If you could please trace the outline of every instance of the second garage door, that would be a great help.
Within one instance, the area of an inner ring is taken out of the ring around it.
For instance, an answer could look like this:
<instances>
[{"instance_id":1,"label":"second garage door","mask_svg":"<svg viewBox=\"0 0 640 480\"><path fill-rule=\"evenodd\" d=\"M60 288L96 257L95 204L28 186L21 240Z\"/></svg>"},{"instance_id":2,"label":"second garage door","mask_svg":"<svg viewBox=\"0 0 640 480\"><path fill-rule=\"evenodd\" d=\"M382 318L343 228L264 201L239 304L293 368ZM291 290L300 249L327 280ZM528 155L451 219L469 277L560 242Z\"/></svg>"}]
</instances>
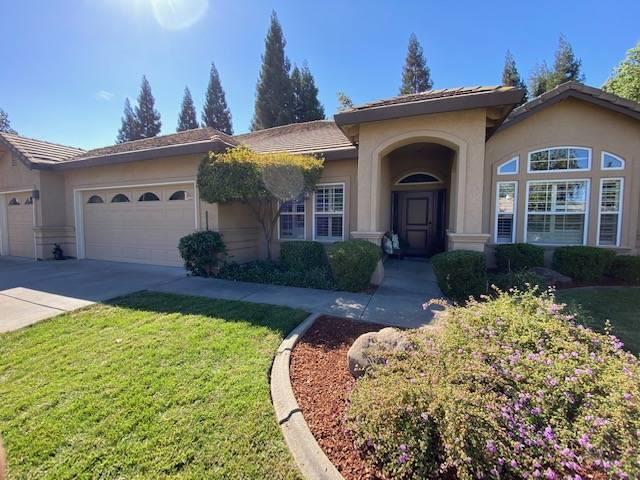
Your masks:
<instances>
[{"instance_id":1,"label":"second garage door","mask_svg":"<svg viewBox=\"0 0 640 480\"><path fill-rule=\"evenodd\" d=\"M28 257L34 258L33 207L31 193L21 193L19 194L10 194L6 196L7 214L7 220L8 254L13 256Z\"/></svg>"},{"instance_id":2,"label":"second garage door","mask_svg":"<svg viewBox=\"0 0 640 480\"><path fill-rule=\"evenodd\" d=\"M85 253L85 258L164 265L182 265L177 247L180 238L194 231L196 214L193 184L156 187L87 191L83 193Z\"/></svg>"}]
</instances>

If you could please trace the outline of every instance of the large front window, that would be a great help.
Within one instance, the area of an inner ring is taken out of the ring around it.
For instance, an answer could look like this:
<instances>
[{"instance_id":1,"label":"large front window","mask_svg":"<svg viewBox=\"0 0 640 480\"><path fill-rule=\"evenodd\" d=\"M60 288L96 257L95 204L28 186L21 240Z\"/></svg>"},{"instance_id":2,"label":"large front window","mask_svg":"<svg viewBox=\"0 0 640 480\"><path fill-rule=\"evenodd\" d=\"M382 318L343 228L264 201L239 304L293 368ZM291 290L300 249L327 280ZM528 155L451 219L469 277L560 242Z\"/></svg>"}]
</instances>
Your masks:
<instances>
[{"instance_id":1,"label":"large front window","mask_svg":"<svg viewBox=\"0 0 640 480\"><path fill-rule=\"evenodd\" d=\"M528 169L529 173L564 171L569 171L590 170L591 166L591 150L586 148L572 147L556 147L535 151L529 153L529 160Z\"/></svg>"},{"instance_id":2,"label":"large front window","mask_svg":"<svg viewBox=\"0 0 640 480\"><path fill-rule=\"evenodd\" d=\"M279 219L279 238L281 239L298 240L305 239L305 204L304 199L285 202L281 208Z\"/></svg>"},{"instance_id":3,"label":"large front window","mask_svg":"<svg viewBox=\"0 0 640 480\"><path fill-rule=\"evenodd\" d=\"M326 185L318 185L315 192L314 201L314 239L321 241L340 241L344 239L344 184L328 184Z\"/></svg>"},{"instance_id":4,"label":"large front window","mask_svg":"<svg viewBox=\"0 0 640 480\"><path fill-rule=\"evenodd\" d=\"M563 180L544 182L533 181L528 183L527 200L526 241L529 243L559 245L581 245L586 242L587 208L589 193L589 180Z\"/></svg>"},{"instance_id":5,"label":"large front window","mask_svg":"<svg viewBox=\"0 0 640 480\"><path fill-rule=\"evenodd\" d=\"M599 211L598 234L598 246L619 246L622 209L623 179L619 178L613 179L602 179L600 186Z\"/></svg>"}]
</instances>

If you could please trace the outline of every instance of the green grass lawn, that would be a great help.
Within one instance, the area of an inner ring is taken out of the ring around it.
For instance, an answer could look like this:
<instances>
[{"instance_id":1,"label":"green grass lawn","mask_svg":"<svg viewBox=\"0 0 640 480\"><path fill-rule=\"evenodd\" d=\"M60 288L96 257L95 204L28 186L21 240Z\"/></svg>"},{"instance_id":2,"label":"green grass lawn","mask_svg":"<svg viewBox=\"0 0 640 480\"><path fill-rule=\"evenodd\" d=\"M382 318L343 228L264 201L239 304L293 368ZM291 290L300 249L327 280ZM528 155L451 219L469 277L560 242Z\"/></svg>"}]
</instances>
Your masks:
<instances>
[{"instance_id":1,"label":"green grass lawn","mask_svg":"<svg viewBox=\"0 0 640 480\"><path fill-rule=\"evenodd\" d=\"M54 318L18 332L0 335L0 431L5 441L11 479L34 478L64 479L77 478L174 478L291 479L300 477L279 430L270 400L268 376L272 358L283 337L307 315L303 312L281 307L162 294L141 293L119 299L110 305L100 305Z\"/></svg>"},{"instance_id":2,"label":"green grass lawn","mask_svg":"<svg viewBox=\"0 0 640 480\"><path fill-rule=\"evenodd\" d=\"M632 287L591 287L557 292L560 300L567 303L574 302L582 306L585 311L593 317L586 325L598 331L603 331L606 319L610 321L612 328L612 333L621 339L627 349L636 354L640 354L640 288Z\"/></svg>"}]
</instances>

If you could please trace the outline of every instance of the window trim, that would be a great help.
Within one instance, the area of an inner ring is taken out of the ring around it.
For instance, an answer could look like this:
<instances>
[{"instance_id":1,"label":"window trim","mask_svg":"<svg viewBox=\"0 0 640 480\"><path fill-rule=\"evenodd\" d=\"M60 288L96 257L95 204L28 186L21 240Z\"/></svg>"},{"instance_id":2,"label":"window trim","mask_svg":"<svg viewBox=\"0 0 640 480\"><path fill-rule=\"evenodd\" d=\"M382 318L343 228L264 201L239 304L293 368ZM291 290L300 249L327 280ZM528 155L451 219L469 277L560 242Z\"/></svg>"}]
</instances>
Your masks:
<instances>
[{"instance_id":1,"label":"window trim","mask_svg":"<svg viewBox=\"0 0 640 480\"><path fill-rule=\"evenodd\" d=\"M167 201L187 201L191 200L188 190L181 189L179 190L174 191L169 196ZM184 194L184 198L172 198L176 195L181 193Z\"/></svg>"},{"instance_id":2,"label":"window trim","mask_svg":"<svg viewBox=\"0 0 640 480\"><path fill-rule=\"evenodd\" d=\"M140 203L144 203L161 201L161 196L156 193L152 191L146 191L144 192L138 196L137 202ZM144 197L149 194L150 194L154 196L156 198L148 199L144 199Z\"/></svg>"},{"instance_id":3,"label":"window trim","mask_svg":"<svg viewBox=\"0 0 640 480\"><path fill-rule=\"evenodd\" d=\"M596 236L596 246L600 247L600 234L602 210L602 201L603 185L605 181L620 181L620 202L617 214L618 214L618 222L616 236L616 241L615 245L603 245L602 248L613 248L620 247L621 241L622 226L624 206L624 177L607 177L600 179L598 202L598 216Z\"/></svg>"},{"instance_id":4,"label":"window trim","mask_svg":"<svg viewBox=\"0 0 640 480\"><path fill-rule=\"evenodd\" d=\"M442 179L438 175L425 171L414 171L403 175L395 181L395 186L409 185L407 186L416 185L422 185L439 184L443 183ZM427 175L432 177L437 180L434 182L418 182L402 183L403 180L414 175Z\"/></svg>"},{"instance_id":5,"label":"window trim","mask_svg":"<svg viewBox=\"0 0 640 480\"><path fill-rule=\"evenodd\" d=\"M606 171L620 171L625 169L626 165L625 159L621 157L608 151L603 150L601 153L601 162L600 166L601 170ZM622 167L605 167L604 164L605 159L605 155L608 155L613 157L618 160L622 163Z\"/></svg>"},{"instance_id":6,"label":"window trim","mask_svg":"<svg viewBox=\"0 0 640 480\"><path fill-rule=\"evenodd\" d=\"M111 196L110 204L121 204L132 203L130 197L131 196L127 194L122 192L119 192ZM125 201L114 201L114 199L120 195L124 196L127 200Z\"/></svg>"},{"instance_id":7,"label":"window trim","mask_svg":"<svg viewBox=\"0 0 640 480\"><path fill-rule=\"evenodd\" d=\"M347 209L347 197L346 182L331 182L329 183L322 183L316 184L313 194L313 202L312 237L313 241L317 241L325 243L332 243L338 241L344 241L345 237L345 213ZM317 212L316 207L316 201L317 189L320 187L329 187L332 186L342 186L343 190L343 208L341 213L342 219L342 235L340 240L322 239L318 239L316 235L316 216L319 214L324 214L327 212Z\"/></svg>"},{"instance_id":8,"label":"window trim","mask_svg":"<svg viewBox=\"0 0 640 480\"><path fill-rule=\"evenodd\" d=\"M570 178L568 179L555 179L533 180L528 180L526 183L526 191L524 219L524 226L523 241L526 243L531 243L527 241L528 232L529 202L530 184L537 184L555 183L566 182L586 182L585 216L583 238L582 246L587 245L589 229L590 206L591 190L591 178ZM567 244L547 243L532 243L534 245L559 247L566 246L572 246Z\"/></svg>"},{"instance_id":9,"label":"window trim","mask_svg":"<svg viewBox=\"0 0 640 480\"><path fill-rule=\"evenodd\" d=\"M495 208L494 231L494 240L495 244L504 244L498 242L498 235L499 201L500 185L505 184L514 184L514 196L513 221L513 225L511 237L511 244L515 243L516 239L517 219L517 210L518 194L519 182L516 180L512 180L508 181L502 181L496 182Z\"/></svg>"},{"instance_id":10,"label":"window trim","mask_svg":"<svg viewBox=\"0 0 640 480\"><path fill-rule=\"evenodd\" d=\"M279 212L278 217L278 240L283 242L290 241L307 241L307 230L306 232L307 224L306 220L307 214L307 199L303 197L302 203L304 207L304 212L302 213L284 212L285 215L295 216L296 215L302 215L304 223L303 230L303 238L281 238L281 226L280 219L283 212ZM282 204L287 202L277 202L278 210Z\"/></svg>"},{"instance_id":11,"label":"window trim","mask_svg":"<svg viewBox=\"0 0 640 480\"><path fill-rule=\"evenodd\" d=\"M96 205L105 204L104 198L100 195L96 194L91 194L93 195L90 195L86 202L87 205ZM101 200L99 201L93 201L95 202L90 201L94 198L98 198Z\"/></svg>"},{"instance_id":12,"label":"window trim","mask_svg":"<svg viewBox=\"0 0 640 480\"><path fill-rule=\"evenodd\" d=\"M556 173L579 172L590 172L592 169L592 160L593 152L591 147L572 145L561 145L557 146L551 146L531 151L528 152L527 159L527 173L532 174L552 174ZM531 170L531 156L536 153L549 150L560 149L573 149L582 149L588 151L588 165L586 169L574 169L552 170Z\"/></svg>"},{"instance_id":13,"label":"window trim","mask_svg":"<svg viewBox=\"0 0 640 480\"><path fill-rule=\"evenodd\" d=\"M500 176L503 176L518 175L519 173L520 155L516 155L510 158L510 159L503 162L496 167L496 174ZM515 172L503 173L500 172L500 169L505 165L511 162L515 160L516 168Z\"/></svg>"}]
</instances>

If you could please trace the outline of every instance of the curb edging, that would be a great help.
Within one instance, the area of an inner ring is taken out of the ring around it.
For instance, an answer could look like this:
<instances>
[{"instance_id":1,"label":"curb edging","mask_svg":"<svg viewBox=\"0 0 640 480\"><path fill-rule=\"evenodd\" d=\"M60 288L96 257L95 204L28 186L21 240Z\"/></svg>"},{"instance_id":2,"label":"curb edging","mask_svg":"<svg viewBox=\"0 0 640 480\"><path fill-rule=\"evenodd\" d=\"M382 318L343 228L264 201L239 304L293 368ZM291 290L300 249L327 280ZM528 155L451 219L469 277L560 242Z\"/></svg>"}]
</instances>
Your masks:
<instances>
[{"instance_id":1,"label":"curb edging","mask_svg":"<svg viewBox=\"0 0 640 480\"><path fill-rule=\"evenodd\" d=\"M315 313L308 316L304 321L288 334L277 350L272 366L270 382L271 396L277 420L290 451L303 476L308 480L345 480L321 449L310 430L304 418L294 395L289 372L291 353L295 345L304 334L322 314Z\"/></svg>"}]
</instances>

